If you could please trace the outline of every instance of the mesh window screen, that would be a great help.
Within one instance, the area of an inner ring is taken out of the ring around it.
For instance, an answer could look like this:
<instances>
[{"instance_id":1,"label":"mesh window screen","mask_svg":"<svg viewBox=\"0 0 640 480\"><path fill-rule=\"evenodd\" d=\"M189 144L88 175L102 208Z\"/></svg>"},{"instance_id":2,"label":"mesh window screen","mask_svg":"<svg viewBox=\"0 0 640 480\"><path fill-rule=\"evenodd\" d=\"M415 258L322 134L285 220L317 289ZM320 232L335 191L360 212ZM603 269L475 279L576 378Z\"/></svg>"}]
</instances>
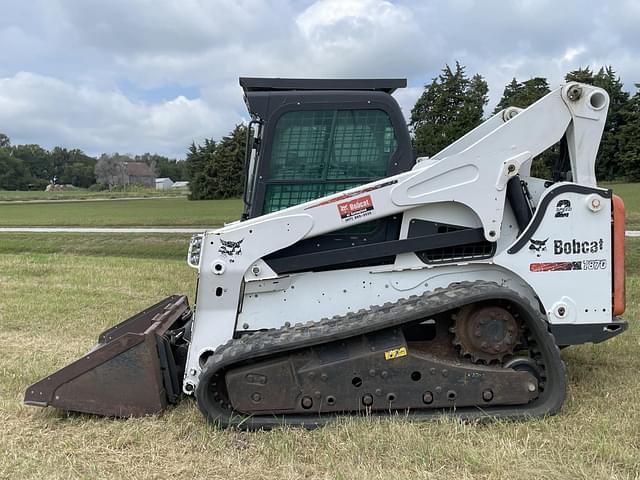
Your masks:
<instances>
[{"instance_id":1,"label":"mesh window screen","mask_svg":"<svg viewBox=\"0 0 640 480\"><path fill-rule=\"evenodd\" d=\"M386 175L390 158L396 149L397 143L391 122L387 114L380 110L324 110L290 112L283 115L276 126L263 213L268 213L363 184ZM287 183L283 181L292 180L297 182ZM274 179L279 183L268 183ZM305 183L298 183L303 180L310 180Z\"/></svg>"},{"instance_id":2,"label":"mesh window screen","mask_svg":"<svg viewBox=\"0 0 640 480\"><path fill-rule=\"evenodd\" d=\"M337 112L334 133L327 174L327 179L356 178L377 178L385 176L389 159L396 147L392 126L386 113L378 110L348 110Z\"/></svg>"},{"instance_id":3,"label":"mesh window screen","mask_svg":"<svg viewBox=\"0 0 640 480\"><path fill-rule=\"evenodd\" d=\"M265 197L265 205L264 214L276 211L334 193L358 186L360 183L332 183L283 184L281 183L267 185Z\"/></svg>"},{"instance_id":4,"label":"mesh window screen","mask_svg":"<svg viewBox=\"0 0 640 480\"><path fill-rule=\"evenodd\" d=\"M276 128L270 166L269 179L274 180L322 179L328 155L335 111L303 111L286 113L279 120Z\"/></svg>"}]
</instances>

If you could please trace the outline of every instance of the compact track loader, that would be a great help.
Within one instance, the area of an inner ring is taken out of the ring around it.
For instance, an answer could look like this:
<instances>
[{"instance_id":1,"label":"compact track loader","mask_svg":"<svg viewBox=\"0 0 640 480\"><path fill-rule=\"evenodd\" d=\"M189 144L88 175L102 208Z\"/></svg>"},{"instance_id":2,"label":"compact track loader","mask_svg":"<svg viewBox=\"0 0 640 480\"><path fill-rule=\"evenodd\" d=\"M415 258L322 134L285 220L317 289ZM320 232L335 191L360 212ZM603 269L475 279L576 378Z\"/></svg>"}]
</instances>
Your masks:
<instances>
[{"instance_id":1,"label":"compact track loader","mask_svg":"<svg viewBox=\"0 0 640 480\"><path fill-rule=\"evenodd\" d=\"M77 361L27 388L25 403L110 416L133 416L159 413L184 395L193 396L206 418L221 425L255 429L287 424L315 427L344 414L388 415L397 412L417 421L447 412L466 419L485 417L520 419L556 413L564 402L566 381L559 348L586 342L600 343L624 331L624 208L621 199L596 184L594 165L609 103L605 90L572 82L553 91L526 109L508 107L431 158L415 158L404 118L391 92L407 85L405 80L315 80L240 78L251 119L246 170L245 207L241 220L191 238L187 263L198 271L196 306L191 310L184 296L170 297L101 334L95 348ZM551 179L531 176L531 165L548 149L554 158Z\"/></svg>"}]
</instances>

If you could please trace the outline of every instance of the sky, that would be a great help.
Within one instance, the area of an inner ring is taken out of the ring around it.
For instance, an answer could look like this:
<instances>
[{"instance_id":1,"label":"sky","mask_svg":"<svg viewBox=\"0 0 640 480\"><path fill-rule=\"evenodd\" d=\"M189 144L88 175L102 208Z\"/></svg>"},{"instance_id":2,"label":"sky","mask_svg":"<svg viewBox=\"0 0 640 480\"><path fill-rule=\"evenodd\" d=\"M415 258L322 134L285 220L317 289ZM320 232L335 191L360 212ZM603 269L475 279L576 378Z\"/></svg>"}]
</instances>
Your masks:
<instances>
[{"instance_id":1,"label":"sky","mask_svg":"<svg viewBox=\"0 0 640 480\"><path fill-rule=\"evenodd\" d=\"M247 0L0 0L0 131L10 136L13 144L36 143L46 147L80 148L91 155L114 152L136 154L150 152L183 159L189 144L208 138L220 139L238 123L248 119L237 77L242 76L346 78L377 77L408 78L408 87L394 94L407 116L423 88L447 64L465 64L468 74L481 73L490 84L488 113L498 101L506 84L514 77L521 81L536 76L547 77L552 87L559 86L565 73L580 66L612 65L630 92L640 80L640 0L597 1L497 0L275 0L271 1Z\"/></svg>"}]
</instances>

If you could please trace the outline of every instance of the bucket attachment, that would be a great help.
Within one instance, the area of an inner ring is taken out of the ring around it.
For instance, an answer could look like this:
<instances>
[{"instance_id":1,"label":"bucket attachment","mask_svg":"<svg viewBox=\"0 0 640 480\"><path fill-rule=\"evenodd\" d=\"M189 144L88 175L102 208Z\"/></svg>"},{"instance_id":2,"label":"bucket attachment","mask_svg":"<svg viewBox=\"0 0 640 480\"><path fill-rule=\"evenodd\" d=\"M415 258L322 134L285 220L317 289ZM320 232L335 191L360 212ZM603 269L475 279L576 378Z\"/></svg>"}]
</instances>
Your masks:
<instances>
[{"instance_id":1,"label":"bucket attachment","mask_svg":"<svg viewBox=\"0 0 640 480\"><path fill-rule=\"evenodd\" d=\"M100 334L97 345L83 357L29 387L25 394L25 405L51 406L65 410L109 416L126 417L161 413L169 403L175 403L181 395L181 388L191 323L191 314L186 296L173 295L150 307Z\"/></svg>"}]
</instances>

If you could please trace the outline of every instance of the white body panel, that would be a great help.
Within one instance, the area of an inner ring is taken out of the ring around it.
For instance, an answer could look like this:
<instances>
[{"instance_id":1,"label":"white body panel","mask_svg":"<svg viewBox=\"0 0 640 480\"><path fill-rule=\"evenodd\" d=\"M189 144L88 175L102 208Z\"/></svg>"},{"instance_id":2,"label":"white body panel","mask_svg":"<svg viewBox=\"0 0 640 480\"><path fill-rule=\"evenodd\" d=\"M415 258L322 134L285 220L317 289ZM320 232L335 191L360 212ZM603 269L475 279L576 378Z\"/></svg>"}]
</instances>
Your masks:
<instances>
[{"instance_id":1,"label":"white body panel","mask_svg":"<svg viewBox=\"0 0 640 480\"><path fill-rule=\"evenodd\" d=\"M554 196L554 192L564 184L557 184L548 190L545 196L553 197L543 219L529 241L516 254L505 250L494 257L494 262L510 270L526 280L540 298L551 323L603 323L611 321L612 276L611 241L611 200L600 195L569 192ZM597 210L592 207L593 200L600 206Z\"/></svg>"},{"instance_id":2,"label":"white body panel","mask_svg":"<svg viewBox=\"0 0 640 480\"><path fill-rule=\"evenodd\" d=\"M525 110L496 115L467 135L427 161L418 163L411 171L263 216L206 232L198 259L199 281L193 331L184 380L184 391L191 394L198 382L202 357L232 338L236 331L274 328L289 323L312 321L395 300L463 280L492 280L508 286L531 299L539 297L551 322L602 322L611 320L610 262L593 270L531 272L531 263L549 263L557 260L576 262L604 259L611 248L609 229L610 201L602 196L598 212L591 211L582 195L567 193L554 200L568 199L575 208L559 222L545 214L532 238L550 242L575 240L581 242L602 239L602 248L596 256L589 253L554 255L552 242L544 252L532 253L528 243L516 253L508 253L518 234L513 215L506 201L506 183L515 174L532 183L532 200L539 205L559 185L549 188L528 176L532 158L556 143L566 131L574 179L584 186L595 187L594 162L606 116L608 96L598 88L582 85L580 99L569 100L568 93L573 84L552 92ZM482 228L486 239L496 243L496 254L492 259L433 266L424 264L412 253L397 255L395 264L317 273L309 272L278 277L261 258L304 239L393 214L404 214L400 239L406 237L408 223L412 218L456 222L460 225ZM344 218L340 209L347 201L358 213Z\"/></svg>"},{"instance_id":3,"label":"white body panel","mask_svg":"<svg viewBox=\"0 0 640 480\"><path fill-rule=\"evenodd\" d=\"M250 283L246 287L242 310L238 317L239 330L253 330L279 327L288 322L292 325L368 308L372 305L379 305L449 285L454 282L482 280L493 281L506 286L533 300L532 290L511 272L490 264L451 265L428 268L423 264L414 270L396 270L394 265L360 268L334 271L293 274L277 280L258 281L254 288Z\"/></svg>"}]
</instances>

